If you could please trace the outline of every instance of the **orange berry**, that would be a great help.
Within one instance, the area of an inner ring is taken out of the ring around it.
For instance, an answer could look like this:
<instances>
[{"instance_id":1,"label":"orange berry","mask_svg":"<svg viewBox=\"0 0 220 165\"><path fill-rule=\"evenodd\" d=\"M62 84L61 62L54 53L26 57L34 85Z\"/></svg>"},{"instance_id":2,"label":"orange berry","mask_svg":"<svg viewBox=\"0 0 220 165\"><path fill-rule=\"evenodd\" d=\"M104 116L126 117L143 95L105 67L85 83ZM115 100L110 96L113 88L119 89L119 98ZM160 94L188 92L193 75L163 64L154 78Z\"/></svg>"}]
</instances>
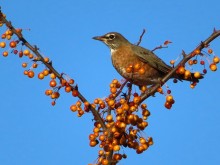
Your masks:
<instances>
[{"instance_id":1,"label":"orange berry","mask_svg":"<svg viewBox=\"0 0 220 165\"><path fill-rule=\"evenodd\" d=\"M37 63L33 63L32 67L35 68L37 68L38 64Z\"/></svg>"},{"instance_id":2,"label":"orange berry","mask_svg":"<svg viewBox=\"0 0 220 165\"><path fill-rule=\"evenodd\" d=\"M67 82L66 80L62 78L60 84L61 82L62 87L63 87L69 84Z\"/></svg>"},{"instance_id":3,"label":"orange berry","mask_svg":"<svg viewBox=\"0 0 220 165\"><path fill-rule=\"evenodd\" d=\"M217 69L217 65L213 63L211 65L210 63L210 67L209 65L211 71L216 71Z\"/></svg>"},{"instance_id":4,"label":"orange berry","mask_svg":"<svg viewBox=\"0 0 220 165\"><path fill-rule=\"evenodd\" d=\"M41 80L44 78L44 74L42 72L38 74L38 78Z\"/></svg>"},{"instance_id":5,"label":"orange berry","mask_svg":"<svg viewBox=\"0 0 220 165\"><path fill-rule=\"evenodd\" d=\"M117 88L116 87L112 87L111 89L110 87L110 91L113 95L114 94L117 92Z\"/></svg>"},{"instance_id":6,"label":"orange berry","mask_svg":"<svg viewBox=\"0 0 220 165\"><path fill-rule=\"evenodd\" d=\"M79 99L76 103L76 106L81 107L82 103Z\"/></svg>"},{"instance_id":7,"label":"orange berry","mask_svg":"<svg viewBox=\"0 0 220 165\"><path fill-rule=\"evenodd\" d=\"M16 32L21 34L22 30L23 29L18 28L17 27Z\"/></svg>"},{"instance_id":8,"label":"orange berry","mask_svg":"<svg viewBox=\"0 0 220 165\"><path fill-rule=\"evenodd\" d=\"M43 71L44 76L47 76L49 74L49 70L45 69Z\"/></svg>"},{"instance_id":9,"label":"orange berry","mask_svg":"<svg viewBox=\"0 0 220 165\"><path fill-rule=\"evenodd\" d=\"M106 136L104 135L100 135L99 138L100 141L104 141Z\"/></svg>"},{"instance_id":10,"label":"orange berry","mask_svg":"<svg viewBox=\"0 0 220 165\"><path fill-rule=\"evenodd\" d=\"M22 67L25 68L27 67L27 63L22 63Z\"/></svg>"},{"instance_id":11,"label":"orange berry","mask_svg":"<svg viewBox=\"0 0 220 165\"><path fill-rule=\"evenodd\" d=\"M49 96L50 95L54 92L53 91L49 89L45 91L45 95Z\"/></svg>"},{"instance_id":12,"label":"orange berry","mask_svg":"<svg viewBox=\"0 0 220 165\"><path fill-rule=\"evenodd\" d=\"M193 63L194 65L193 60L189 60L188 63L189 65L193 65Z\"/></svg>"},{"instance_id":13,"label":"orange berry","mask_svg":"<svg viewBox=\"0 0 220 165\"><path fill-rule=\"evenodd\" d=\"M49 58L48 57L44 57L44 60L47 64L49 62Z\"/></svg>"},{"instance_id":14,"label":"orange berry","mask_svg":"<svg viewBox=\"0 0 220 165\"><path fill-rule=\"evenodd\" d=\"M148 117L146 116L150 116L150 111L146 109L145 108L142 112L142 115Z\"/></svg>"},{"instance_id":15,"label":"orange berry","mask_svg":"<svg viewBox=\"0 0 220 165\"><path fill-rule=\"evenodd\" d=\"M101 156L105 153L104 152L103 150L99 150L98 154L99 152L99 156Z\"/></svg>"},{"instance_id":16,"label":"orange berry","mask_svg":"<svg viewBox=\"0 0 220 165\"><path fill-rule=\"evenodd\" d=\"M57 85L56 80L52 79L50 82L50 86L53 87L55 87Z\"/></svg>"},{"instance_id":17,"label":"orange berry","mask_svg":"<svg viewBox=\"0 0 220 165\"><path fill-rule=\"evenodd\" d=\"M85 101L84 104L84 106L89 107L90 103L87 101Z\"/></svg>"},{"instance_id":18,"label":"orange berry","mask_svg":"<svg viewBox=\"0 0 220 165\"><path fill-rule=\"evenodd\" d=\"M174 65L175 64L175 60L171 60L170 63L172 65Z\"/></svg>"},{"instance_id":19,"label":"orange berry","mask_svg":"<svg viewBox=\"0 0 220 165\"><path fill-rule=\"evenodd\" d=\"M122 114L124 112L122 108L117 108L116 111L117 114Z\"/></svg>"},{"instance_id":20,"label":"orange berry","mask_svg":"<svg viewBox=\"0 0 220 165\"><path fill-rule=\"evenodd\" d=\"M18 52L20 59L23 55L23 51L19 51L19 54Z\"/></svg>"},{"instance_id":21,"label":"orange berry","mask_svg":"<svg viewBox=\"0 0 220 165\"><path fill-rule=\"evenodd\" d=\"M199 79L201 76L200 72L195 72L194 75L195 78Z\"/></svg>"},{"instance_id":22,"label":"orange berry","mask_svg":"<svg viewBox=\"0 0 220 165\"><path fill-rule=\"evenodd\" d=\"M5 33L7 35L8 35L12 36L13 34L12 30L8 29Z\"/></svg>"},{"instance_id":23,"label":"orange berry","mask_svg":"<svg viewBox=\"0 0 220 165\"><path fill-rule=\"evenodd\" d=\"M6 51L5 51L1 54L5 57L9 56L8 55L8 52Z\"/></svg>"},{"instance_id":24,"label":"orange berry","mask_svg":"<svg viewBox=\"0 0 220 165\"><path fill-rule=\"evenodd\" d=\"M127 101L123 98L120 99L120 104L123 104Z\"/></svg>"},{"instance_id":25,"label":"orange berry","mask_svg":"<svg viewBox=\"0 0 220 165\"><path fill-rule=\"evenodd\" d=\"M90 142L90 146L93 147L95 147L97 145L97 141L95 140L91 140Z\"/></svg>"},{"instance_id":26,"label":"orange berry","mask_svg":"<svg viewBox=\"0 0 220 165\"><path fill-rule=\"evenodd\" d=\"M143 146L138 146L136 152L137 154L141 154L144 150Z\"/></svg>"},{"instance_id":27,"label":"orange berry","mask_svg":"<svg viewBox=\"0 0 220 165\"><path fill-rule=\"evenodd\" d=\"M5 48L6 47L6 43L4 42L0 42L0 46L1 48Z\"/></svg>"},{"instance_id":28,"label":"orange berry","mask_svg":"<svg viewBox=\"0 0 220 165\"><path fill-rule=\"evenodd\" d=\"M4 39L6 38L6 34L2 34L1 38Z\"/></svg>"},{"instance_id":29,"label":"orange berry","mask_svg":"<svg viewBox=\"0 0 220 165\"><path fill-rule=\"evenodd\" d=\"M121 122L120 121L119 128L124 129L125 129L127 125L125 124L127 123Z\"/></svg>"},{"instance_id":30,"label":"orange berry","mask_svg":"<svg viewBox=\"0 0 220 165\"><path fill-rule=\"evenodd\" d=\"M195 58L193 61L193 64L197 64L198 62Z\"/></svg>"},{"instance_id":31,"label":"orange berry","mask_svg":"<svg viewBox=\"0 0 220 165\"><path fill-rule=\"evenodd\" d=\"M17 44L15 41L11 41L9 44L9 45L11 48L15 48Z\"/></svg>"},{"instance_id":32,"label":"orange berry","mask_svg":"<svg viewBox=\"0 0 220 165\"><path fill-rule=\"evenodd\" d=\"M142 137L140 137L139 140L141 144L145 144L146 143L146 139Z\"/></svg>"},{"instance_id":33,"label":"orange berry","mask_svg":"<svg viewBox=\"0 0 220 165\"><path fill-rule=\"evenodd\" d=\"M51 79L55 79L56 77L57 76L53 73L50 74Z\"/></svg>"},{"instance_id":34,"label":"orange berry","mask_svg":"<svg viewBox=\"0 0 220 165\"><path fill-rule=\"evenodd\" d=\"M34 73L31 69L29 72L28 70L28 76L29 78L33 78L35 74Z\"/></svg>"},{"instance_id":35,"label":"orange berry","mask_svg":"<svg viewBox=\"0 0 220 165\"><path fill-rule=\"evenodd\" d=\"M213 50L212 49L208 49L208 53L211 54L213 53Z\"/></svg>"},{"instance_id":36,"label":"orange berry","mask_svg":"<svg viewBox=\"0 0 220 165\"><path fill-rule=\"evenodd\" d=\"M113 151L119 151L120 149L120 145L117 145L113 146Z\"/></svg>"},{"instance_id":37,"label":"orange berry","mask_svg":"<svg viewBox=\"0 0 220 165\"><path fill-rule=\"evenodd\" d=\"M82 110L78 110L78 117L81 117L84 113L84 111Z\"/></svg>"},{"instance_id":38,"label":"orange berry","mask_svg":"<svg viewBox=\"0 0 220 165\"><path fill-rule=\"evenodd\" d=\"M142 75L145 73L145 69L144 68L140 68L138 71L139 74Z\"/></svg>"},{"instance_id":39,"label":"orange berry","mask_svg":"<svg viewBox=\"0 0 220 165\"><path fill-rule=\"evenodd\" d=\"M31 59L35 56L31 53L28 55L29 59Z\"/></svg>"},{"instance_id":40,"label":"orange berry","mask_svg":"<svg viewBox=\"0 0 220 165\"><path fill-rule=\"evenodd\" d=\"M186 70L184 74L184 78L187 79L191 76L191 72L188 70Z\"/></svg>"},{"instance_id":41,"label":"orange berry","mask_svg":"<svg viewBox=\"0 0 220 165\"><path fill-rule=\"evenodd\" d=\"M70 79L69 82L69 84L74 84L74 80L72 79Z\"/></svg>"},{"instance_id":42,"label":"orange berry","mask_svg":"<svg viewBox=\"0 0 220 165\"><path fill-rule=\"evenodd\" d=\"M163 94L163 90L162 87L158 87L160 88L157 88L157 92L158 92L162 94Z\"/></svg>"},{"instance_id":43,"label":"orange berry","mask_svg":"<svg viewBox=\"0 0 220 165\"><path fill-rule=\"evenodd\" d=\"M113 159L117 161L118 161L122 159L122 155L118 153L116 153L113 155Z\"/></svg>"},{"instance_id":44,"label":"orange berry","mask_svg":"<svg viewBox=\"0 0 220 165\"><path fill-rule=\"evenodd\" d=\"M112 82L113 84L117 84L118 82L118 80L117 79L113 79Z\"/></svg>"},{"instance_id":45,"label":"orange berry","mask_svg":"<svg viewBox=\"0 0 220 165\"><path fill-rule=\"evenodd\" d=\"M55 106L56 102L54 101L52 101L51 104L53 106Z\"/></svg>"},{"instance_id":46,"label":"orange berry","mask_svg":"<svg viewBox=\"0 0 220 165\"><path fill-rule=\"evenodd\" d=\"M103 164L101 165L108 165L109 161L106 159L102 159L101 163Z\"/></svg>"},{"instance_id":47,"label":"orange berry","mask_svg":"<svg viewBox=\"0 0 220 165\"><path fill-rule=\"evenodd\" d=\"M113 120L113 116L111 115L107 115L106 118L107 121L110 122Z\"/></svg>"},{"instance_id":48,"label":"orange berry","mask_svg":"<svg viewBox=\"0 0 220 165\"><path fill-rule=\"evenodd\" d=\"M147 86L141 86L140 90L142 90L140 91L144 93L147 89Z\"/></svg>"},{"instance_id":49,"label":"orange berry","mask_svg":"<svg viewBox=\"0 0 220 165\"><path fill-rule=\"evenodd\" d=\"M202 52L198 49L197 49L195 50L194 51L194 52L196 55L201 53Z\"/></svg>"},{"instance_id":50,"label":"orange berry","mask_svg":"<svg viewBox=\"0 0 220 165\"><path fill-rule=\"evenodd\" d=\"M165 105L164 105L167 109L171 109L172 105L170 102L165 102Z\"/></svg>"},{"instance_id":51,"label":"orange berry","mask_svg":"<svg viewBox=\"0 0 220 165\"><path fill-rule=\"evenodd\" d=\"M65 92L69 93L69 91L70 93L72 89L71 86L66 86L65 88Z\"/></svg>"},{"instance_id":52,"label":"orange berry","mask_svg":"<svg viewBox=\"0 0 220 165\"><path fill-rule=\"evenodd\" d=\"M111 99L108 101L108 106L113 106L115 103L115 101Z\"/></svg>"},{"instance_id":53,"label":"orange berry","mask_svg":"<svg viewBox=\"0 0 220 165\"><path fill-rule=\"evenodd\" d=\"M140 102L141 98L140 96L136 96L138 97L134 97L133 101L136 105L137 104Z\"/></svg>"},{"instance_id":54,"label":"orange berry","mask_svg":"<svg viewBox=\"0 0 220 165\"><path fill-rule=\"evenodd\" d=\"M95 134L90 134L89 136L89 140L96 140L96 138Z\"/></svg>"},{"instance_id":55,"label":"orange berry","mask_svg":"<svg viewBox=\"0 0 220 165\"><path fill-rule=\"evenodd\" d=\"M23 51L23 54L27 56L30 54L30 51L27 49Z\"/></svg>"},{"instance_id":56,"label":"orange berry","mask_svg":"<svg viewBox=\"0 0 220 165\"><path fill-rule=\"evenodd\" d=\"M167 95L166 97L166 101L170 103L174 102L173 101L173 96L171 95Z\"/></svg>"},{"instance_id":57,"label":"orange berry","mask_svg":"<svg viewBox=\"0 0 220 165\"><path fill-rule=\"evenodd\" d=\"M122 106L122 108L124 111L128 111L130 107L129 106L127 103L124 103Z\"/></svg>"},{"instance_id":58,"label":"orange berry","mask_svg":"<svg viewBox=\"0 0 220 165\"><path fill-rule=\"evenodd\" d=\"M141 107L142 109L146 109L147 107L148 106L144 103L140 105L142 106Z\"/></svg>"},{"instance_id":59,"label":"orange berry","mask_svg":"<svg viewBox=\"0 0 220 165\"><path fill-rule=\"evenodd\" d=\"M180 66L177 70L177 73L180 74L184 74L185 72L185 67L184 66Z\"/></svg>"},{"instance_id":60,"label":"orange berry","mask_svg":"<svg viewBox=\"0 0 220 165\"><path fill-rule=\"evenodd\" d=\"M51 95L52 100L53 99L55 99L59 98L60 95L59 92L53 92Z\"/></svg>"},{"instance_id":61,"label":"orange berry","mask_svg":"<svg viewBox=\"0 0 220 165\"><path fill-rule=\"evenodd\" d=\"M11 35L6 35L7 40L10 40L11 39Z\"/></svg>"},{"instance_id":62,"label":"orange berry","mask_svg":"<svg viewBox=\"0 0 220 165\"><path fill-rule=\"evenodd\" d=\"M134 66L134 71L138 71L141 67L142 66L138 63L137 62Z\"/></svg>"},{"instance_id":63,"label":"orange berry","mask_svg":"<svg viewBox=\"0 0 220 165\"><path fill-rule=\"evenodd\" d=\"M71 105L70 110L74 112L77 111L77 106L75 105Z\"/></svg>"},{"instance_id":64,"label":"orange berry","mask_svg":"<svg viewBox=\"0 0 220 165\"><path fill-rule=\"evenodd\" d=\"M100 129L96 127L93 129L94 134L95 133L96 133L100 131Z\"/></svg>"},{"instance_id":65,"label":"orange berry","mask_svg":"<svg viewBox=\"0 0 220 165\"><path fill-rule=\"evenodd\" d=\"M190 88L193 88L191 89L195 88L195 85L194 84L190 84Z\"/></svg>"},{"instance_id":66,"label":"orange berry","mask_svg":"<svg viewBox=\"0 0 220 165\"><path fill-rule=\"evenodd\" d=\"M132 67L127 67L126 70L127 73L131 73L133 69Z\"/></svg>"},{"instance_id":67,"label":"orange berry","mask_svg":"<svg viewBox=\"0 0 220 165\"><path fill-rule=\"evenodd\" d=\"M219 63L220 60L219 57L215 56L213 59L213 61L215 64Z\"/></svg>"},{"instance_id":68,"label":"orange berry","mask_svg":"<svg viewBox=\"0 0 220 165\"><path fill-rule=\"evenodd\" d=\"M24 75L28 75L28 70L25 70L24 73Z\"/></svg>"},{"instance_id":69,"label":"orange berry","mask_svg":"<svg viewBox=\"0 0 220 165\"><path fill-rule=\"evenodd\" d=\"M79 93L78 90L74 89L72 92L72 96L77 97Z\"/></svg>"}]
</instances>

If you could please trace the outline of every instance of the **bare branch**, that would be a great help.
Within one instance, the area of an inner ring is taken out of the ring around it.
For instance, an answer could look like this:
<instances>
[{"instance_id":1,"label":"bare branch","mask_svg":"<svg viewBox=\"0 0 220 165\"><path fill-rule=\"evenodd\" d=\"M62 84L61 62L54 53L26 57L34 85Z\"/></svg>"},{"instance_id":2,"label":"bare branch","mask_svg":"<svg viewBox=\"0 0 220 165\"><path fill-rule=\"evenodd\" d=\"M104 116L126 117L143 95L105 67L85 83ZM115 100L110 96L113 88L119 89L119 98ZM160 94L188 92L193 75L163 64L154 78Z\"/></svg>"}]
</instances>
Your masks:
<instances>
[{"instance_id":1,"label":"bare branch","mask_svg":"<svg viewBox=\"0 0 220 165\"><path fill-rule=\"evenodd\" d=\"M144 28L143 31L141 35L140 36L138 43L136 44L137 46L140 45L140 44L142 40L142 38L146 31Z\"/></svg>"}]
</instances>

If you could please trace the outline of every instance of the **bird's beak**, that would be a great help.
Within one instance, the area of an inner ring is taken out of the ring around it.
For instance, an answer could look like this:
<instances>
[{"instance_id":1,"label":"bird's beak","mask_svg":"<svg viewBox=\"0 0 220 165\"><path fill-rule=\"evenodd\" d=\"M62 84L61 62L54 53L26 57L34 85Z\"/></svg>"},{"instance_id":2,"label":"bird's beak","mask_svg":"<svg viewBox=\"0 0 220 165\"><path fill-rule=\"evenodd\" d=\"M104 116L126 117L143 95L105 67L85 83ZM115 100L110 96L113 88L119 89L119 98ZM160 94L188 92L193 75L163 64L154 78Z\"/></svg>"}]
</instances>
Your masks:
<instances>
[{"instance_id":1,"label":"bird's beak","mask_svg":"<svg viewBox=\"0 0 220 165\"><path fill-rule=\"evenodd\" d=\"M103 36L96 36L91 39L93 39L101 41L104 41L105 39L105 37Z\"/></svg>"}]
</instances>

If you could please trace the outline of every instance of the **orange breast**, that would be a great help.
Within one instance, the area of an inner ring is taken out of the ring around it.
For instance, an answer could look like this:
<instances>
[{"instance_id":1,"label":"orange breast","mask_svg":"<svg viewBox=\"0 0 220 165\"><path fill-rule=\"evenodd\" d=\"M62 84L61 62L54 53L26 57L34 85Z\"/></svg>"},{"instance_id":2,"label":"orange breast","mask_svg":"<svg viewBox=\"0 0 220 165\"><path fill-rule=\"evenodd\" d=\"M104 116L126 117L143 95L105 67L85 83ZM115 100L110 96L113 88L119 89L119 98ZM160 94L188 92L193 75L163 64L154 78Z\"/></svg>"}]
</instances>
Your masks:
<instances>
[{"instance_id":1,"label":"orange breast","mask_svg":"<svg viewBox=\"0 0 220 165\"><path fill-rule=\"evenodd\" d=\"M126 79L137 85L141 86L144 85L149 85L157 83L161 77L161 73L160 73L155 69L150 66L146 63L142 62L135 53L136 52L133 52L130 46L122 46L117 49L118 50L113 51L111 55L112 61L112 63L115 68L119 73L122 76ZM133 69L134 70L133 71L129 73L125 70L130 66L134 66L133 67L136 65L139 65L142 70L142 71L137 70Z\"/></svg>"}]
</instances>

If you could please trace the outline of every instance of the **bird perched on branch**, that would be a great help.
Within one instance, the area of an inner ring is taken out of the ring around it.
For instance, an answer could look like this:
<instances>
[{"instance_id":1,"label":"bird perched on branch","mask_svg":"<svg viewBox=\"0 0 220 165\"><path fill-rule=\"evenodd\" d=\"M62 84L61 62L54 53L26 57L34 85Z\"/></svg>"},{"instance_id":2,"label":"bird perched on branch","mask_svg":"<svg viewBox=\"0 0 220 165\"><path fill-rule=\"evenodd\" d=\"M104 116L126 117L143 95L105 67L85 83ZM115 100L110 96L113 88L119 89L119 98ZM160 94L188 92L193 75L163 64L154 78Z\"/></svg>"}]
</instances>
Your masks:
<instances>
[{"instance_id":1,"label":"bird perched on branch","mask_svg":"<svg viewBox=\"0 0 220 165\"><path fill-rule=\"evenodd\" d=\"M161 82L161 80L166 74L172 70L172 67L168 65L151 51L142 47L135 45L131 43L123 36L119 33L115 32L111 32L101 36L92 37L93 39L98 40L103 42L110 48L112 64L120 75L134 84L139 86L148 85L153 85ZM185 80L194 82L198 82L198 79L194 77L194 73L190 73L190 76L184 78L184 75L175 74L171 77L181 80Z\"/></svg>"}]
</instances>

